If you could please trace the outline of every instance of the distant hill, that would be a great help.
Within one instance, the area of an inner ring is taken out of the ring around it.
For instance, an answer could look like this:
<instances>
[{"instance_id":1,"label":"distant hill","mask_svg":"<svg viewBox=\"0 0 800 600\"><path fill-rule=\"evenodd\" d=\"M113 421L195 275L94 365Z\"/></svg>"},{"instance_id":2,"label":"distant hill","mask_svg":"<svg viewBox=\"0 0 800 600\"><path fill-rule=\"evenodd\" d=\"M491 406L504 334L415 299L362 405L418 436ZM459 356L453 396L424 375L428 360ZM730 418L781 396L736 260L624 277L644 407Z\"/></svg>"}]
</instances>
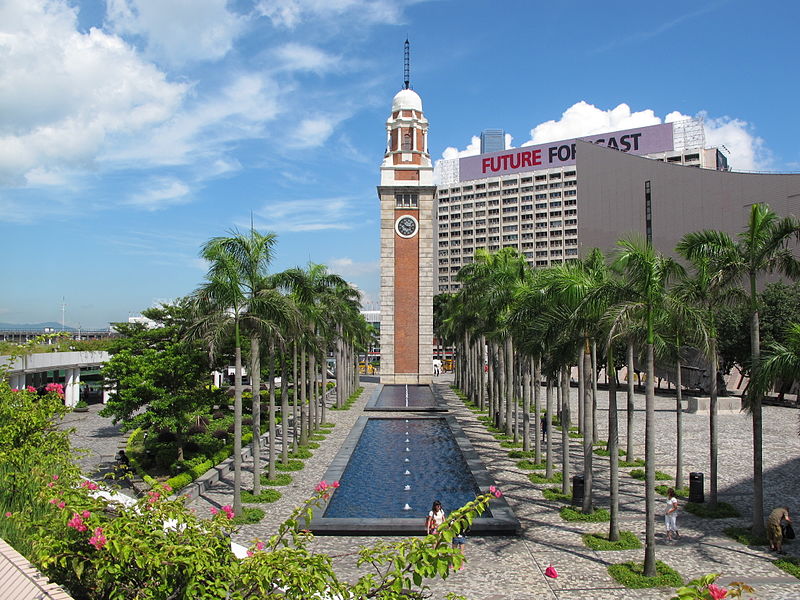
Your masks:
<instances>
[{"instance_id":1,"label":"distant hill","mask_svg":"<svg viewBox=\"0 0 800 600\"><path fill-rule=\"evenodd\" d=\"M0 322L0 330L37 330L44 331L45 328L50 328L56 331L61 331L62 327L60 323L54 322L31 323L27 324L11 323L6 323ZM76 328L65 326L63 331L77 331Z\"/></svg>"}]
</instances>

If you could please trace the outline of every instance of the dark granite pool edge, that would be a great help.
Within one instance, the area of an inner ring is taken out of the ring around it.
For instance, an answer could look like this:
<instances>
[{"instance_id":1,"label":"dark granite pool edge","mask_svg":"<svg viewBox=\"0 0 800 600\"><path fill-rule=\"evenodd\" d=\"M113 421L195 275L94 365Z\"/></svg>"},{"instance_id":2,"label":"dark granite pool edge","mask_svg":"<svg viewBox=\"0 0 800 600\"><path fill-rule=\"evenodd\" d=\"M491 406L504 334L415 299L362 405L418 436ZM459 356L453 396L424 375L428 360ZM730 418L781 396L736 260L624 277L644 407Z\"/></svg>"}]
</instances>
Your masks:
<instances>
[{"instance_id":1,"label":"dark granite pool edge","mask_svg":"<svg viewBox=\"0 0 800 600\"><path fill-rule=\"evenodd\" d=\"M386 384L380 384L373 392L370 397L364 408L364 412L396 412L394 413L416 412L423 413L436 412L436 413L449 411L441 394L434 386L428 386L434 399L434 404L430 406L398 407L387 406L383 407L377 406L380 395L383 389Z\"/></svg>"},{"instance_id":2,"label":"dark granite pool edge","mask_svg":"<svg viewBox=\"0 0 800 600\"><path fill-rule=\"evenodd\" d=\"M401 417L377 417L363 416L359 417L323 476L323 480L329 483L340 480L347 466L367 423L370 418L417 419L445 419L480 490L485 491L495 483L453 415L433 416L418 416L408 415ZM318 507L313 508L313 517L307 528L317 535L424 535L424 523L418 518L327 518L319 516L324 514L328 504L327 500ZM492 501L490 508L493 516L489 518L475 518L469 532L473 535L520 535L522 526L503 496Z\"/></svg>"}]
</instances>

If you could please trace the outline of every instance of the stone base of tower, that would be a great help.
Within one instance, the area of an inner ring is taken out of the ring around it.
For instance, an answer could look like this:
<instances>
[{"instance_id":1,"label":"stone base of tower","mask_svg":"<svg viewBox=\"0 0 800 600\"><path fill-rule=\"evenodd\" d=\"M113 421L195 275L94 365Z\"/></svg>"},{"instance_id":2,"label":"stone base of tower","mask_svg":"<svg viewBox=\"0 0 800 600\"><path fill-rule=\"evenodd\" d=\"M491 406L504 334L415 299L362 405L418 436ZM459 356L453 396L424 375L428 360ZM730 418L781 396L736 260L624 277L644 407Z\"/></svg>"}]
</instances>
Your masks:
<instances>
[{"instance_id":1,"label":"stone base of tower","mask_svg":"<svg viewBox=\"0 0 800 600\"><path fill-rule=\"evenodd\" d=\"M401 385L405 384L412 385L425 385L433 383L433 378L431 374L419 373L403 373L399 374L380 374L380 384L397 384Z\"/></svg>"}]
</instances>

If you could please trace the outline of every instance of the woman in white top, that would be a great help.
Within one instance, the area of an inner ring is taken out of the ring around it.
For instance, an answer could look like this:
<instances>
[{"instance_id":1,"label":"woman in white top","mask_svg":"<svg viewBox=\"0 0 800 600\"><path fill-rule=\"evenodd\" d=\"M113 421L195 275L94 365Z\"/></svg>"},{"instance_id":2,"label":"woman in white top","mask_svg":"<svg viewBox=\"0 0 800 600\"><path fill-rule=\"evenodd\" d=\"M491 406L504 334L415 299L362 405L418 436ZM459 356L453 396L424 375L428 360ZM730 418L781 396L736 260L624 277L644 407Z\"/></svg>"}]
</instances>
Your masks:
<instances>
[{"instance_id":1,"label":"woman in white top","mask_svg":"<svg viewBox=\"0 0 800 600\"><path fill-rule=\"evenodd\" d=\"M439 500L433 502L432 508L427 517L426 522L426 529L429 534L436 534L438 527L445 521L446 515Z\"/></svg>"},{"instance_id":2,"label":"woman in white top","mask_svg":"<svg viewBox=\"0 0 800 600\"><path fill-rule=\"evenodd\" d=\"M673 488L669 488L667 492L667 506L665 516L665 523L667 531L667 537L668 541L673 540L673 533L676 538L680 538L676 521L677 520L678 502Z\"/></svg>"}]
</instances>

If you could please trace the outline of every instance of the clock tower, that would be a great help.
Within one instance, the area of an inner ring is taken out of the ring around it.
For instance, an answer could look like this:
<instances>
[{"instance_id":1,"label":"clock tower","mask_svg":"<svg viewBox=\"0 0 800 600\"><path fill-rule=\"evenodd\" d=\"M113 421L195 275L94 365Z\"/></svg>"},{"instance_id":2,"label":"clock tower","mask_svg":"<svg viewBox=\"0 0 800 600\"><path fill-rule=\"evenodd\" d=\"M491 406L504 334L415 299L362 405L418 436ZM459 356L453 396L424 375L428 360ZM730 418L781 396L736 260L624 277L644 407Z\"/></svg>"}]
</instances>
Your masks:
<instances>
[{"instance_id":1,"label":"clock tower","mask_svg":"<svg viewBox=\"0 0 800 600\"><path fill-rule=\"evenodd\" d=\"M391 113L386 123L386 153L380 169L381 179L378 194L380 200L381 284L381 384L426 384L432 382L433 336L433 294L434 286L433 209L435 190L432 165L428 149L428 122L423 113L421 97L408 86L408 42L406 42L406 85L393 97Z\"/></svg>"}]
</instances>

